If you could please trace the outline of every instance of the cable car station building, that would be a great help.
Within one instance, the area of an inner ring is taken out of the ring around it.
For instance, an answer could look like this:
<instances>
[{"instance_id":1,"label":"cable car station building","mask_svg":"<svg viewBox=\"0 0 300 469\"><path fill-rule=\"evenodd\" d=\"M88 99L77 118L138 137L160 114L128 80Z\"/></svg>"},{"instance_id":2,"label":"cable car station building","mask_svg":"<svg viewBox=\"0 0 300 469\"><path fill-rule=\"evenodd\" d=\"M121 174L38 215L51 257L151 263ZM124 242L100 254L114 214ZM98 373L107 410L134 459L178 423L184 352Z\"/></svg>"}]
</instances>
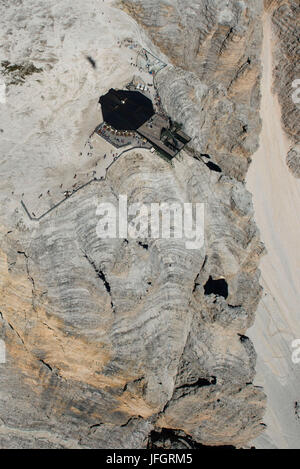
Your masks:
<instances>
[{"instance_id":1,"label":"cable car station building","mask_svg":"<svg viewBox=\"0 0 300 469\"><path fill-rule=\"evenodd\" d=\"M104 122L117 131L126 132L137 132L140 136L144 138L157 150L170 160L176 156L184 147L190 141L189 137L166 117L159 114L155 113L151 99L138 91L118 90L110 89L108 93L100 97L99 102L101 106Z\"/></svg>"}]
</instances>

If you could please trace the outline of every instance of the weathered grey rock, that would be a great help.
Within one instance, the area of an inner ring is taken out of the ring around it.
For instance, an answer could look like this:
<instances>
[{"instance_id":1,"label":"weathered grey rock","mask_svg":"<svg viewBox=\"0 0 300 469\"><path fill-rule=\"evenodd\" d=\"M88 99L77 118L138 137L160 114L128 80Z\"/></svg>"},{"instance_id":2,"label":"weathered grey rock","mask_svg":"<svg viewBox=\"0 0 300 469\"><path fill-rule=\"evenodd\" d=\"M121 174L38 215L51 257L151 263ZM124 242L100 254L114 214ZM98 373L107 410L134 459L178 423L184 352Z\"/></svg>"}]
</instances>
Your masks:
<instances>
[{"instance_id":1,"label":"weathered grey rock","mask_svg":"<svg viewBox=\"0 0 300 469\"><path fill-rule=\"evenodd\" d=\"M300 110L300 105L298 101L299 90L300 68L299 58L300 54L299 41L300 30L299 26L300 18L300 3L293 0L282 0L278 2L271 2L268 6L272 15L272 20L273 28L277 41L274 57L275 64L274 71L274 89L278 95L279 102L281 107L281 115L283 127L290 140L296 144L289 152L286 157L287 165L294 176L298 178L300 173L299 164L299 144L300 132L299 128Z\"/></svg>"},{"instance_id":2,"label":"weathered grey rock","mask_svg":"<svg viewBox=\"0 0 300 469\"><path fill-rule=\"evenodd\" d=\"M296 143L300 138L299 120L300 118L300 104L295 102L293 95L296 90L293 86L294 81L300 79L300 64L299 57L300 53L299 44L300 26L299 28L300 16L300 7L299 2L292 0L281 0L275 3L271 3L272 21L274 30L277 40L274 57L275 61L274 74L274 90L278 93L278 97L282 112L282 122L285 130L290 139Z\"/></svg>"},{"instance_id":3,"label":"weathered grey rock","mask_svg":"<svg viewBox=\"0 0 300 469\"><path fill-rule=\"evenodd\" d=\"M89 32L101 14L95 14L93 2L70 2L57 11L52 3L38 4L37 11L41 17L42 31L32 24L35 34L24 38L29 57L39 65L41 46L51 73L43 89L46 104L41 113L26 93L37 85L31 75L17 91L11 85L9 95L14 111L7 111L12 126L5 128L7 157L3 157L0 212L1 226L0 286L1 336L6 342L7 361L0 376L1 389L0 402L0 446L5 447L76 447L129 448L146 447L152 431L175 430L200 444L243 446L261 432L265 400L263 391L253 386L255 353L245 331L252 324L260 293L258 264L264 250L254 223L251 198L243 183L250 157L257 145L260 126L258 114L260 63L260 2L194 1L173 4L157 1L125 1L126 5L172 62L158 74L155 81L165 109L193 137L192 146L171 164L145 150L129 152L112 165L105 181L95 181L83 188L38 222L31 221L19 203L24 191L30 202L38 197L37 188L42 181L56 193L58 187L83 161L72 153L78 149L78 127L83 126L101 80L90 73L87 80L78 56L79 43L86 55L96 37ZM95 212L100 202L111 202L116 208L120 194L127 194L129 203L174 202L205 203L205 245L199 250L187 250L184 239L135 240L131 239L100 239L95 230L100 217ZM214 281L222 279L228 287L228 297L224 298L215 292L204 294L210 276ZM53 27L45 21L54 17L60 33L54 37L56 54L51 55L52 46L40 42L40 33L48 37ZM69 70L79 73L79 81L67 97L75 107L62 118L61 108L70 104L65 95L70 79ZM11 61L22 53L14 47L7 31L6 51ZM113 31L128 20L116 9L111 17ZM13 32L24 35L21 18L12 18ZM23 145L14 145L13 125L16 121ZM54 150L58 145L70 156L59 160ZM219 163L221 172L209 169L208 162ZM100 54L98 60L111 65L111 56L103 60ZM141 39L135 31L128 30L135 40ZM91 171L92 160L83 163ZM21 100L26 111L16 105ZM64 59L70 69L64 71ZM190 47L190 38L197 42Z\"/></svg>"},{"instance_id":4,"label":"weathered grey rock","mask_svg":"<svg viewBox=\"0 0 300 469\"><path fill-rule=\"evenodd\" d=\"M184 125L186 130L193 136L195 146L201 153L210 155L219 165L224 172L240 180L244 179L253 153L258 147L258 138L260 130L259 105L260 100L259 85L261 71L260 64L260 55L262 34L261 19L263 5L260 0L251 1L199 0L191 1L147 0L122 0L121 5L143 26L154 42L164 53L175 67L170 67L160 72L155 79L166 110L173 118Z\"/></svg>"},{"instance_id":5,"label":"weathered grey rock","mask_svg":"<svg viewBox=\"0 0 300 469\"><path fill-rule=\"evenodd\" d=\"M300 144L297 144L290 150L288 154L286 159L288 168L291 172L296 178L300 178Z\"/></svg>"},{"instance_id":6,"label":"weathered grey rock","mask_svg":"<svg viewBox=\"0 0 300 469\"><path fill-rule=\"evenodd\" d=\"M58 209L54 216L44 219L27 240L23 233L21 243L10 241L5 248L7 260L4 264L3 278L18 278L19 287L24 292L20 301L21 315L16 312L16 293L4 284L1 308L3 312L4 329L8 351L18 343L11 361L21 368L27 380L39 382L37 409L44 408L52 423L52 431L61 432L60 445L71 445L77 431L85 445L94 446L93 437L89 444L83 429L99 424L104 425L98 440L102 447L113 445L143 445L146 440L145 431L135 430L142 440L131 440L116 429L132 418L157 418L152 422L165 427L178 428L163 410L172 408L182 423L181 429L203 444L242 444L258 431L263 409L263 394L251 387L256 356L251 348L246 347L241 337L252 322L255 308L260 295L256 267L261 251L256 228L251 226L252 208L246 198L240 203L234 180L222 179L203 164L187 155L171 169L169 164L151 155L132 152L111 168L107 182L91 185ZM96 208L101 199L117 204L115 194L127 193L130 202L177 201L206 201L206 246L200 252L187 250L181 240L152 240L146 249L134 240L100 240L96 234ZM231 417L232 431L228 428L226 436L216 432L216 427L224 423L218 413L213 424L202 420L199 412L206 412L206 396L189 384L216 376L217 385L212 385L211 405L224 394L229 410L234 394L240 403ZM224 277L228 283L229 293L228 302L218 297L204 295L203 286L211 275L217 278ZM251 400L251 412L257 416L244 425L240 417L243 408L248 420L247 399ZM196 407L193 424L184 426L192 401ZM1 410L4 422L10 419L11 409L6 401ZM115 438L106 440L107 432L106 425L116 425L111 431ZM18 415L15 425L22 426L24 410ZM239 210L232 211L233 196L240 206ZM178 397L175 393L186 386L186 392ZM64 408L63 419L57 413L60 406ZM67 428L68 442L61 441ZM218 196L222 193L222 204L218 203ZM50 431L47 421L42 427Z\"/></svg>"}]
</instances>

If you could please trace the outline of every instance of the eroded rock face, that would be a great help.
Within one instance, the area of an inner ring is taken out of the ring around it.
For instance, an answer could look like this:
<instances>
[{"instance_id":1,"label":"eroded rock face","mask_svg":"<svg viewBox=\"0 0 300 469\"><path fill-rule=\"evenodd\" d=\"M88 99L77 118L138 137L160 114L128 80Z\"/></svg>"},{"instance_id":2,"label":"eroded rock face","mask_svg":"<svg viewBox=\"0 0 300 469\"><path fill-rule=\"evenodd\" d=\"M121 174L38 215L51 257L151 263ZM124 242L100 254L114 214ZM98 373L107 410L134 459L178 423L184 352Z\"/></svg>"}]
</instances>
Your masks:
<instances>
[{"instance_id":1,"label":"eroded rock face","mask_svg":"<svg viewBox=\"0 0 300 469\"><path fill-rule=\"evenodd\" d=\"M262 249L252 217L252 206L239 198L234 182L215 173L186 154L171 172L169 164L145 152L129 154L110 169L108 182L97 183L57 210L56 216L41 222L30 240L17 243L13 238L6 244L1 276L3 280L1 306L7 346L29 389L35 389L36 410L29 419L29 429L38 415L38 408L44 408L42 428L48 432L53 425L58 432L68 427L72 440L83 425L97 430L84 435L85 444L102 444L112 424L112 433L130 420L141 439L134 444L143 446L154 423L165 428L180 428L197 441L207 444L242 444L258 431L263 410L264 394L251 385L254 374L255 354L248 340L240 338L252 322L260 291L256 266ZM186 249L183 241L159 240L141 243L133 240L99 240L96 233L96 208L100 200L117 204L116 194L127 193L130 202L183 201L206 202L206 246L198 252ZM210 275L227 278L229 292L228 301L214 295L204 296L204 286ZM11 408L2 406L1 414L6 423L12 419ZM225 432L223 426L226 413L232 422ZM234 206L234 235L229 231ZM124 446L133 444L124 435ZM223 198L222 204L217 203L220 192Z\"/></svg>"},{"instance_id":2,"label":"eroded rock face","mask_svg":"<svg viewBox=\"0 0 300 469\"><path fill-rule=\"evenodd\" d=\"M299 121L300 115L300 105L295 102L292 95L295 91L295 87L293 87L293 82L300 79L299 46L299 37L300 31L299 27L300 13L300 7L299 2L291 0L278 2L278 7L274 9L272 19L274 30L278 40L275 50L275 59L276 63L274 71L274 87L278 95L282 111L282 120L284 128L288 135L295 141L300 139Z\"/></svg>"},{"instance_id":3,"label":"eroded rock face","mask_svg":"<svg viewBox=\"0 0 300 469\"><path fill-rule=\"evenodd\" d=\"M193 1L143 0L123 0L121 4L145 29L152 39L165 54L175 68L170 68L159 73L157 77L157 85L167 111L172 117L185 125L187 131L194 137L194 144L201 153L210 155L220 166L224 172L240 180L244 180L253 152L258 148L258 137L260 130L259 108L260 96L259 92L261 39L262 33L260 20L263 6L261 1L249 1L197 0Z\"/></svg>"},{"instance_id":4,"label":"eroded rock face","mask_svg":"<svg viewBox=\"0 0 300 469\"><path fill-rule=\"evenodd\" d=\"M300 135L299 123L300 115L300 105L299 101L300 87L300 58L299 40L300 30L299 26L300 20L300 7L299 2L291 0L283 0L277 3L271 3L269 7L272 13L272 20L274 32L277 40L274 56L275 63L274 72L274 89L278 95L279 102L281 107L283 127L292 143L299 143ZM299 145L297 145L287 154L287 164L292 173L299 178L299 157L297 158Z\"/></svg>"},{"instance_id":5,"label":"eroded rock face","mask_svg":"<svg viewBox=\"0 0 300 469\"><path fill-rule=\"evenodd\" d=\"M287 165L290 170L295 177L300 178L300 144L298 144L290 150L287 156Z\"/></svg>"},{"instance_id":6,"label":"eroded rock face","mask_svg":"<svg viewBox=\"0 0 300 469\"><path fill-rule=\"evenodd\" d=\"M170 164L145 149L128 152L111 166L105 181L95 181L82 189L37 223L30 220L13 194L20 192L19 181L26 177L21 158L14 156L11 176L7 158L2 167L8 181L2 186L1 225L0 287L1 334L7 348L7 362L1 371L0 440L1 447L69 447L136 448L147 447L153 431L174 430L196 444L244 446L261 431L265 402L264 391L252 385L255 369L255 351L245 332L252 323L260 295L258 263L264 249L254 222L251 198L243 182L250 156L257 145L259 122L257 111L259 102L260 2L193 2L193 7L180 9L181 22L169 2L126 2L131 12L141 22L151 22L148 31L162 49L166 34L170 41L165 48L173 62L157 75L155 82L165 110L193 137L191 147ZM199 250L186 249L185 239L102 239L97 236L97 208L100 202L109 202L117 208L121 194L126 194L130 203L205 203L205 245ZM34 148L40 141L40 134L33 129L33 142L25 155L36 167L37 174L50 185L62 175L69 176L70 166L57 160L55 168L43 166L43 153L36 154ZM183 50L174 49L178 31L195 24L193 9L203 13L207 27L190 54L187 40ZM69 163L73 170L72 149L76 147L73 133L91 98L79 100L76 87L77 110L61 128L71 156ZM52 75L61 71L61 61L68 60L70 70L78 70L77 51L69 58L57 44L58 55L53 60ZM83 11L72 2L72 16L63 18L74 42L83 25L75 20ZM204 294L209 278L226 282L229 295ZM61 103L46 96L43 122L61 110ZM30 112L40 122L34 104L27 101L26 127L30 128ZM86 26L95 21L92 2L85 2L81 9L90 14ZM211 160L220 164L221 172L209 169L206 163ZM171 19L169 32L165 32L163 20L166 12ZM68 77L59 75L63 86L68 86ZM90 74L90 90L98 83ZM118 11L108 21L120 21ZM39 14L48 14L49 3Z\"/></svg>"},{"instance_id":7,"label":"eroded rock face","mask_svg":"<svg viewBox=\"0 0 300 469\"><path fill-rule=\"evenodd\" d=\"M234 60L237 64L247 49L249 56L252 48L254 56L258 55L254 46L257 39L249 27L254 25L254 20L259 17L262 9L262 3L256 0L251 2L226 0L196 0L192 2L186 0L182 1L160 0L120 0L120 5L126 10L146 28L153 40L170 60L175 65L190 71L195 71L200 77L211 81L212 75L220 73L224 78L226 74L234 74L232 64ZM223 68L217 70L218 59L222 61ZM229 55L233 59L230 65Z\"/></svg>"}]
</instances>

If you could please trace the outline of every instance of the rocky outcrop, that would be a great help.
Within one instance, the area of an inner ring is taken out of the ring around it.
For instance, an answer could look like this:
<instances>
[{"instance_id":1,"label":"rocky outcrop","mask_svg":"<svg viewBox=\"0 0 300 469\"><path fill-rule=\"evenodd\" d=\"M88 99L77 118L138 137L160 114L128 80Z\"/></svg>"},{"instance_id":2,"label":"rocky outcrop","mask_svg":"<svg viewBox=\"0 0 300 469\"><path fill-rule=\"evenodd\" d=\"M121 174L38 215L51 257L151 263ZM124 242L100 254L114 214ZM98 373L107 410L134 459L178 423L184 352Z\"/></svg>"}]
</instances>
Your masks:
<instances>
[{"instance_id":1,"label":"rocky outcrop","mask_svg":"<svg viewBox=\"0 0 300 469\"><path fill-rule=\"evenodd\" d=\"M171 172L169 164L145 152L129 154L110 169L108 182L84 189L79 197L59 208L55 216L40 222L30 240L17 243L11 235L3 253L1 303L3 331L11 364L20 370L18 378L28 390L29 402L25 409L27 425L31 427L36 418L41 418L38 431L51 432L67 432L69 445L76 439L75 431L81 435L79 444L108 446L121 440L120 447L134 444L121 431L124 425L128 434L138 435L135 445L144 445L151 427L180 428L196 441L207 444L243 444L259 431L264 405L263 393L251 384L254 375L255 353L244 333L251 323L260 294L256 268L262 249L252 217L252 206L243 186L208 169L202 162L185 155ZM131 202L175 201L206 201L206 247L198 252L186 250L182 241L161 240L151 241L148 245L132 240L100 240L95 232L98 219L95 215L97 203L104 200L117 204L116 194L126 193ZM204 286L210 276L226 278L229 294L227 300L215 294L204 295ZM21 425L25 412L13 414L7 402L1 407L1 415L8 428ZM17 379L8 368L4 370L8 381ZM224 429L225 414L231 423ZM109 430L116 440L107 437ZM223 204L217 203L221 193ZM84 428L93 428L87 435ZM44 409L42 418L38 409Z\"/></svg>"},{"instance_id":2,"label":"rocky outcrop","mask_svg":"<svg viewBox=\"0 0 300 469\"><path fill-rule=\"evenodd\" d=\"M240 180L244 180L253 152L258 148L258 138L260 130L259 105L260 100L259 83L261 73L260 58L262 31L261 26L262 2L257 0L244 2L212 0L179 1L123 0L121 4L145 29L154 42L167 57L175 68L165 70L159 73L156 81L164 104L168 113L185 126L187 131L194 137L194 144L201 153L211 155L225 173Z\"/></svg>"},{"instance_id":3,"label":"rocky outcrop","mask_svg":"<svg viewBox=\"0 0 300 469\"><path fill-rule=\"evenodd\" d=\"M300 115L299 93L300 83L300 63L299 59L300 55L299 40L300 28L299 30L300 14L300 7L299 2L290 0L270 4L274 32L277 40L274 50L274 58L275 62L274 73L274 89L278 96L279 102L281 107L283 127L292 143L299 143L300 135L299 123ZM298 177L297 150L296 148L291 150L287 156L287 163L289 168L296 177Z\"/></svg>"},{"instance_id":4,"label":"rocky outcrop","mask_svg":"<svg viewBox=\"0 0 300 469\"><path fill-rule=\"evenodd\" d=\"M293 82L300 78L300 70L299 57L300 53L299 46L299 32L300 6L298 2L292 0L280 3L278 8L273 12L272 19L274 30L278 39L276 46L275 59L276 63L274 71L274 87L278 95L282 111L282 120L284 128L287 133L294 141L299 140L300 136L300 132L298 123L300 116L300 107L294 101L292 95L294 93Z\"/></svg>"},{"instance_id":5,"label":"rocky outcrop","mask_svg":"<svg viewBox=\"0 0 300 469\"><path fill-rule=\"evenodd\" d=\"M2 187L1 203L0 311L1 335L7 348L7 361L1 373L0 424L0 447L121 448L151 447L153 434L170 433L190 444L244 446L263 430L265 395L261 389L253 385L256 355L247 333L261 295L258 264L264 249L254 222L251 198L243 182L252 152L257 146L260 124L258 116L260 63L260 2L201 1L173 3L150 1L123 1L123 5L138 20L169 58L169 65L156 76L155 83L164 108L194 138L189 148L170 164L145 149L128 152L110 167L105 180L91 182L38 222L31 221L19 203L24 191L30 202L39 198L38 185L42 180L52 196L61 181L67 181L74 166L82 164L79 154L78 127L85 124L87 111L101 80L90 72L88 81L83 73L76 46L70 54L68 47L77 40L86 53L95 41L93 22L99 21L100 13L94 14L92 1L66 9L59 37L66 36L53 59L50 77L59 76L58 92L48 76L43 86L45 105L41 116L23 89L10 91L12 106L22 97L25 109L16 107L9 117L21 129L29 129L21 153L20 146L13 146L14 136L5 128L7 147L11 159L5 157L2 168L7 178ZM205 245L197 250L186 249L186 239L166 239L98 238L96 229L99 219L96 211L100 202L110 203L117 208L121 194L126 194L130 203L205 203ZM96 58L102 69L110 65L116 85L118 73L110 53ZM39 14L54 16L58 25L61 15L50 2L40 6ZM108 8L105 13L113 25L120 26L120 11ZM69 69L79 74L79 82L69 91ZM59 143L68 154L68 159L55 159L55 149ZM65 119L60 110L70 102L77 104ZM7 49L10 63L20 51ZM29 184L26 167L37 176ZM125 31L137 41L141 38L127 27ZM27 92L38 84L28 81L24 86ZM93 149L95 159L103 157L99 149ZM186 32L197 41L190 47ZM65 59L67 70L60 72ZM160 445L164 446L164 438L159 436ZM204 24L196 27L199 17ZM44 142L49 142L46 156ZM17 34L20 25L13 24ZM37 53L35 42L31 49Z\"/></svg>"},{"instance_id":6,"label":"rocky outcrop","mask_svg":"<svg viewBox=\"0 0 300 469\"><path fill-rule=\"evenodd\" d=\"M300 145L298 144L290 150L287 156L287 165L292 174L297 178L300 178Z\"/></svg>"}]
</instances>

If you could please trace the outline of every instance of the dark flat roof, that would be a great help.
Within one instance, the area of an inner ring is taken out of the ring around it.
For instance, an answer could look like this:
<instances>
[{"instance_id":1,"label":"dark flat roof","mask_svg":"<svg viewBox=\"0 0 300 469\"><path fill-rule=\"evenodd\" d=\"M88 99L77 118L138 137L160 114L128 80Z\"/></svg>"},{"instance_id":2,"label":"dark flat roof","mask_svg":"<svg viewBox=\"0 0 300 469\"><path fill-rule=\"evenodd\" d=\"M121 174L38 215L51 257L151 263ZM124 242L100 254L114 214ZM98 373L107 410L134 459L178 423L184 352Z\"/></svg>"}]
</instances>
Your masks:
<instances>
[{"instance_id":1,"label":"dark flat roof","mask_svg":"<svg viewBox=\"0 0 300 469\"><path fill-rule=\"evenodd\" d=\"M152 101L141 93L137 91L118 90L110 89L108 93L100 97L99 101L101 105L103 117L103 120L117 130L136 130L151 118L154 112Z\"/></svg>"},{"instance_id":2,"label":"dark flat roof","mask_svg":"<svg viewBox=\"0 0 300 469\"><path fill-rule=\"evenodd\" d=\"M186 134L180 130L176 130L174 131L170 128L169 119L164 116L158 115L160 114L155 114L152 119L142 125L137 131L141 135L147 139L152 145L162 151L168 159L172 159L174 157L184 148L185 144L189 142L190 138Z\"/></svg>"}]
</instances>

